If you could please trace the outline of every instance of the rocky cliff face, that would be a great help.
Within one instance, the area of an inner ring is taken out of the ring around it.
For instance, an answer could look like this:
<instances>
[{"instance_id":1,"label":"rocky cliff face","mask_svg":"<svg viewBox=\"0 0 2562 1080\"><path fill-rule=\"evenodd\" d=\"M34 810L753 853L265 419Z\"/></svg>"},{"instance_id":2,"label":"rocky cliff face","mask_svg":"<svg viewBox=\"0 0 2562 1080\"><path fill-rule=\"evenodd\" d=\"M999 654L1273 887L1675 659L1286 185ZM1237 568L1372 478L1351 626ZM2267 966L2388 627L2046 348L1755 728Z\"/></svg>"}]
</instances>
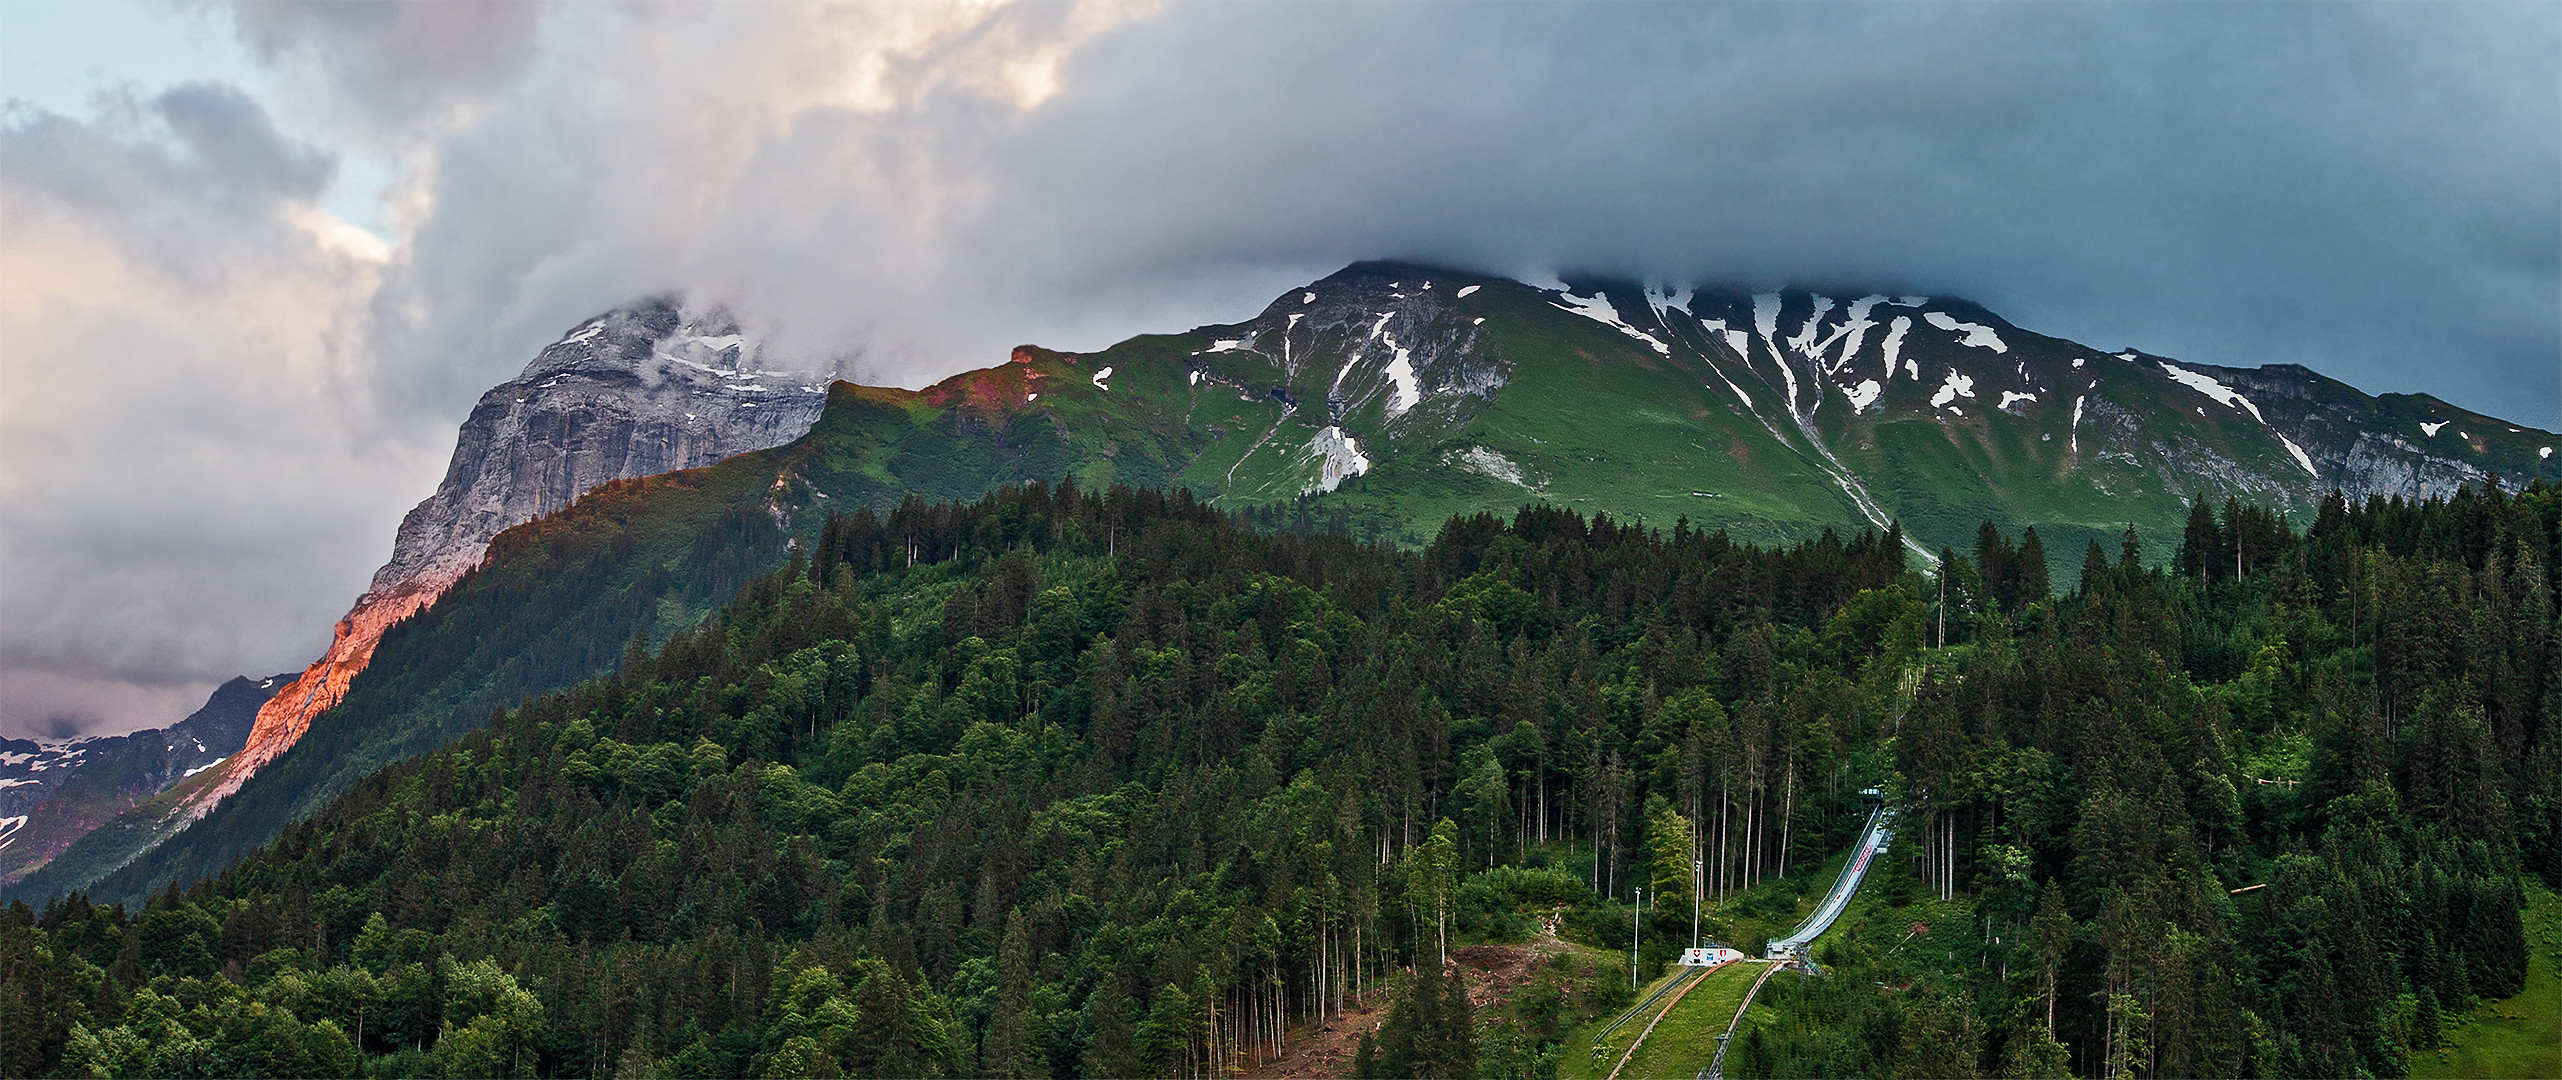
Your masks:
<instances>
[{"instance_id":1,"label":"rocky cliff face","mask_svg":"<svg viewBox=\"0 0 2562 1080\"><path fill-rule=\"evenodd\" d=\"M827 400L825 376L759 369L757 347L724 312L687 313L671 298L655 298L589 320L540 352L518 377L486 393L462 427L449 469L438 490L403 519L391 557L347 616L338 622L329 651L261 708L244 746L186 795L174 823L194 820L300 738L314 716L339 701L385 631L427 605L478 563L490 540L506 528L561 509L599 483L707 465L725 456L787 443L810 429Z\"/></svg>"},{"instance_id":2,"label":"rocky cliff face","mask_svg":"<svg viewBox=\"0 0 2562 1080\"><path fill-rule=\"evenodd\" d=\"M2551 435L2448 404L2428 395L2386 394L2371 396L2297 364L2275 364L2253 369L2190 365L2251 396L2273 425L2285 430L2301 445L2325 481L2353 500L2375 495L2420 498L2449 495L2460 486L2482 482L2496 472L2510 482L2549 474L2553 460Z\"/></svg>"}]
</instances>

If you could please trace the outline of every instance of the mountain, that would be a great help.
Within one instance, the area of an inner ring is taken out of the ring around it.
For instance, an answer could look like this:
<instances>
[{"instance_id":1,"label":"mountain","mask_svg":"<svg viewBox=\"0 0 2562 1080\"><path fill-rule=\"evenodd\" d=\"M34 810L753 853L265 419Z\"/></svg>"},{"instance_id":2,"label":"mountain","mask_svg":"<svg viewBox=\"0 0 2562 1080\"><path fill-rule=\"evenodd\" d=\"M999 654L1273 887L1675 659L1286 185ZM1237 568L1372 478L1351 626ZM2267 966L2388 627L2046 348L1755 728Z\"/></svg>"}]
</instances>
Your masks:
<instances>
[{"instance_id":1,"label":"mountain","mask_svg":"<svg viewBox=\"0 0 2562 1080\"><path fill-rule=\"evenodd\" d=\"M829 513L976 496L1031 480L1173 488L1271 527L1320 526L1419 547L1452 518L1542 502L1669 529L1679 520L1762 545L1811 540L1828 530L1895 529L1918 556L1971 549L1980 522L2039 530L2054 565L2077 568L2082 547L2136 529L2157 559L2177 544L2192 501L2244 500L2306 517L2325 494L2433 496L2496 474L2509 482L2562 479L2555 437L2419 396L2370 396L2301 368L2225 369L2040 336L1958 298L1655 286L1583 279L1541 285L1406 264L1361 263L1281 296L1247 321L1134 338L1092 355L1020 346L1006 362L914 390L833 383L807 436L703 468L603 484L573 504L497 535L475 570L435 581L439 602L388 630L356 619L318 671L312 703L271 707L250 743L266 755L221 778L230 799L176 843L103 880L79 875L126 862L149 842L99 840L77 865L21 883L27 894L97 883L103 895L139 895L160 880L214 871L378 768L442 744L523 698L612 668L636 641L666 639L817 536ZM579 326L473 413L484 428L556 385L546 359L567 350L615 372L680 347L729 347L662 302L618 339L613 318ZM695 403L744 392L719 364L676 357L658 366ZM506 514L455 533L473 500L439 491L402 534L475 537ZM464 446L578 454L578 446L531 438L516 444L464 436L447 489L479 483ZM507 486L542 478L552 498L578 489L544 468L514 466ZM380 581L368 601L408 615L399 586ZM680 427L632 425L630 440L677 437Z\"/></svg>"},{"instance_id":2,"label":"mountain","mask_svg":"<svg viewBox=\"0 0 2562 1080\"><path fill-rule=\"evenodd\" d=\"M219 686L202 707L169 727L60 743L0 739L0 884L12 883L60 853L83 834L178 783L218 765L245 744L257 712L294 674L286 673L259 680L239 676Z\"/></svg>"},{"instance_id":3,"label":"mountain","mask_svg":"<svg viewBox=\"0 0 2562 1080\"><path fill-rule=\"evenodd\" d=\"M2348 496L2441 494L2496 473L2512 481L2562 477L2550 451L2557 438L2419 396L2370 397L2302 368L2221 369L2130 351L2112 353L2026 331L1973 304L1951 298L1647 287L1600 280L1543 287L1402 266L1366 263L1280 298L1254 319L1177 338L1172 395L1159 360L1135 342L1091 358L1116 391L1198 403L1192 426L1244 435L1210 447L1175 477L1230 506L1332 491L1336 510L1423 535L1449 512L1495 510L1533 497L1665 525L1678 517L1759 540L1801 539L1822 528L1899 522L1920 545L1966 547L1979 521L2038 526L2061 558L2133 524L2165 551L2190 500L2240 497L2300 513L2334 488ZM1236 389L1236 402L1211 402L1201 386Z\"/></svg>"},{"instance_id":4,"label":"mountain","mask_svg":"<svg viewBox=\"0 0 2562 1080\"><path fill-rule=\"evenodd\" d=\"M367 664L386 630L431 604L480 561L489 541L506 528L567 506L586 490L606 481L699 467L736 453L783 444L807 431L823 407L825 382L805 373L759 369L757 346L722 309L688 313L673 298L647 299L587 320L542 351L514 378L487 391L462 425L449 468L437 491L403 518L392 555L336 628L327 653L263 700L243 739L233 739L212 767L186 773L181 784L136 807L128 801L117 829L89 845L78 861L83 874L112 868L200 818L303 736L313 719L338 702ZM42 807L31 811L44 834L58 840L31 863L0 863L0 882L14 881L113 814L80 813L49 822Z\"/></svg>"}]
</instances>

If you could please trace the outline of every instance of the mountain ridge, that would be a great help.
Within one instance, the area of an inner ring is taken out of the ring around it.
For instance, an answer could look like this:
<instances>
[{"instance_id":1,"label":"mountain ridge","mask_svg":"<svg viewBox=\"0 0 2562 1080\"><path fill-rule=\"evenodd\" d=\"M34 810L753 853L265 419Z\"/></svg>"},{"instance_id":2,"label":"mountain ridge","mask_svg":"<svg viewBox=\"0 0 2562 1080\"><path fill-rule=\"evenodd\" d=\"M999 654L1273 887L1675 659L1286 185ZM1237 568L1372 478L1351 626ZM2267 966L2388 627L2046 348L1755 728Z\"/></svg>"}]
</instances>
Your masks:
<instances>
[{"instance_id":1,"label":"mountain ridge","mask_svg":"<svg viewBox=\"0 0 2562 1080\"><path fill-rule=\"evenodd\" d=\"M244 738L209 766L118 814L125 836L117 847L147 849L191 825L300 740L314 719L343 698L355 677L364 670L384 633L431 604L480 561L489 541L509 527L564 507L598 483L707 465L735 453L784 443L808 430L824 401L823 386L809 373L755 368L758 346L723 308L688 312L675 297L646 298L583 321L536 355L517 376L486 391L460 428L447 472L436 490L403 517L391 555L334 630L322 656L264 700ZM103 821L59 821L37 831L58 840L48 858ZM36 868L19 865L0 874L12 880Z\"/></svg>"},{"instance_id":2,"label":"mountain ridge","mask_svg":"<svg viewBox=\"0 0 2562 1080\"><path fill-rule=\"evenodd\" d=\"M2039 336L1959 298L1718 290L1581 279L1546 288L1495 276L1369 261L1281 295L1248 320L1132 338L1091 354L1020 346L1001 364L959 373L918 390L831 383L815 424L798 439L699 469L613 482L488 540L487 557L438 588L439 598L479 575L467 612L406 611L373 635L414 634L417 664L437 648L473 659L390 674L334 667L331 704L374 679L361 721L263 792L185 872L205 873L370 770L469 730L490 708L611 666L628 638L663 639L720 600L721 584L779 564L831 511L888 507L908 498L963 499L1027 480L1181 488L1232 513L1311 505L1361 535L1419 546L1448 518L1544 502L1666 528L1679 520L1762 544L1806 540L1825 530L1896 527L1919 555L1970 547L1977 522L2039 528L2057 565L2133 526L2166 555L2193 501L2242 499L2305 515L2335 486L2351 497L2440 494L2496 473L2511 479L2562 479L2550 435L2417 397L2371 397L2295 365L2233 370ZM561 349L596 340L593 319L538 355L518 383L552 377ZM206 808L257 783L243 768L187 805ZM304 730L281 728L269 761L291 760ZM470 638L463 626L508 627L504 646ZM155 860L122 880L131 888L176 863ZM295 707L306 728L321 708Z\"/></svg>"},{"instance_id":3,"label":"mountain ridge","mask_svg":"<svg viewBox=\"0 0 2562 1080\"><path fill-rule=\"evenodd\" d=\"M255 680L242 675L219 685L200 708L167 727L52 744L18 739L0 740L0 886L17 880L64 851L81 836L159 793L217 766L244 746L259 709L295 676L290 672Z\"/></svg>"}]
</instances>

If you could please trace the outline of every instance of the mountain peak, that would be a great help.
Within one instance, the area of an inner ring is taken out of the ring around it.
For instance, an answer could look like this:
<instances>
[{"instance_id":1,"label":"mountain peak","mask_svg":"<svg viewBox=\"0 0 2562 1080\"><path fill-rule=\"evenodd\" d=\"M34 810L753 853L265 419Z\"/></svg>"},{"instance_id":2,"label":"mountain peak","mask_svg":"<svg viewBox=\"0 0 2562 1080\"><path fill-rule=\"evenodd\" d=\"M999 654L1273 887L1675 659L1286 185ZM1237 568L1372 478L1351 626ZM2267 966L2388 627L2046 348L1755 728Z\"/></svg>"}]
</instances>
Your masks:
<instances>
[{"instance_id":1,"label":"mountain peak","mask_svg":"<svg viewBox=\"0 0 2562 1080\"><path fill-rule=\"evenodd\" d=\"M506 529L564 508L598 484L704 466L734 454L779 445L806 433L826 404L825 380L806 374L756 370L757 345L723 307L688 313L673 296L659 295L586 320L540 351L519 376L486 392L462 427L447 474L437 490L403 518L391 556L334 631L327 653L264 702L240 750L218 764L206 782L190 788L162 824L184 828L298 741L314 717L340 700L387 630L434 601L480 561L490 541Z\"/></svg>"}]
</instances>

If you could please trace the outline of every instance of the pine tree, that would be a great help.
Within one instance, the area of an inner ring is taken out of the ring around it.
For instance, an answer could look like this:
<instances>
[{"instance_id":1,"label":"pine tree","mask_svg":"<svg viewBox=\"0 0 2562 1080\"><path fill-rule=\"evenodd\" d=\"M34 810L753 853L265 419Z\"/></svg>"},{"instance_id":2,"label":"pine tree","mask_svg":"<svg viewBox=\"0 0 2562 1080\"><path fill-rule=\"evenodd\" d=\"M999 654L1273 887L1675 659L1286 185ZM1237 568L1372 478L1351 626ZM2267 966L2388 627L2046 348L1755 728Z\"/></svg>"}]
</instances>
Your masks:
<instances>
[{"instance_id":1,"label":"pine tree","mask_svg":"<svg viewBox=\"0 0 2562 1080\"><path fill-rule=\"evenodd\" d=\"M1082 1075L1091 1078L1137 1077L1147 1074L1138 1057L1125 997L1108 982L1097 986L1088 997L1084 1016L1085 1042L1082 1058Z\"/></svg>"},{"instance_id":2,"label":"pine tree","mask_svg":"<svg viewBox=\"0 0 2562 1080\"><path fill-rule=\"evenodd\" d=\"M1032 1031L1031 1001L1032 961L1028 927L1020 908L1009 914L999 954L996 999L981 1059L982 1074L1002 1080L1022 1080L1047 1075L1049 1070Z\"/></svg>"},{"instance_id":3,"label":"pine tree","mask_svg":"<svg viewBox=\"0 0 2562 1080\"><path fill-rule=\"evenodd\" d=\"M2016 557L2017 575L2016 595L2020 604L2025 605L2043 602L2051 596L2050 570L2042 540L2034 526L2028 526Z\"/></svg>"}]
</instances>

